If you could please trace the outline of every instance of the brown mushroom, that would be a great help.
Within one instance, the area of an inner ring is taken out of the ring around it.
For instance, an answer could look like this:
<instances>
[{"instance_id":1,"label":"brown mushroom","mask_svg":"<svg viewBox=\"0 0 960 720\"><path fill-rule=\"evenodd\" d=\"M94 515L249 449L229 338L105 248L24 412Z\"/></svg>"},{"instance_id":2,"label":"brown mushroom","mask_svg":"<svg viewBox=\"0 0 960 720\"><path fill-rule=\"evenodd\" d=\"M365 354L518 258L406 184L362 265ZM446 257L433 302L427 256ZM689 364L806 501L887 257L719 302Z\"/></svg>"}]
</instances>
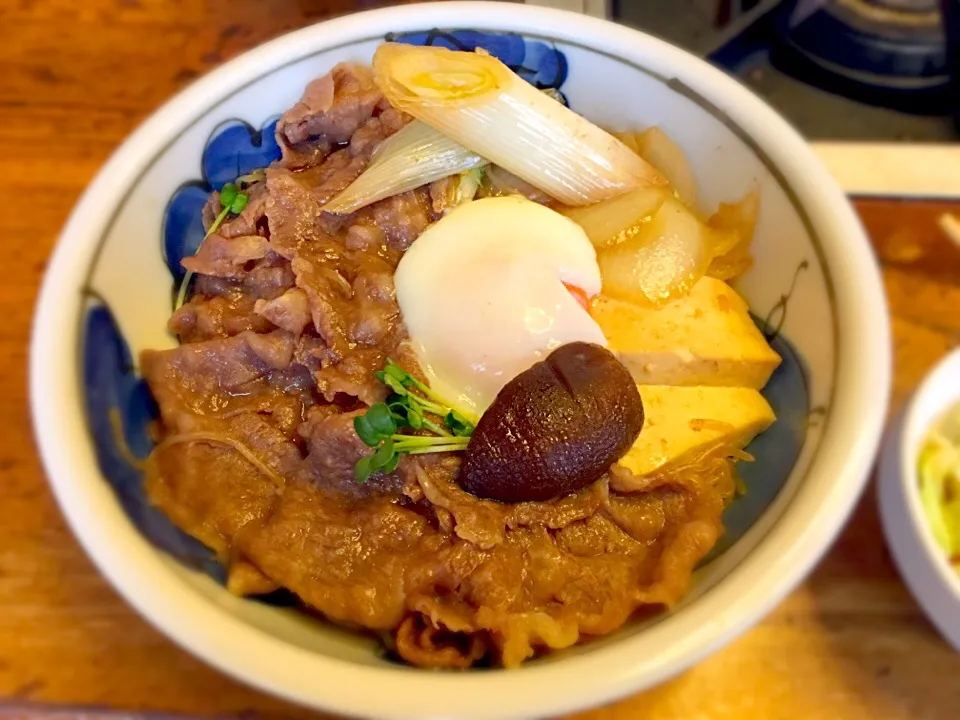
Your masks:
<instances>
[{"instance_id":1,"label":"brown mushroom","mask_svg":"<svg viewBox=\"0 0 960 720\"><path fill-rule=\"evenodd\" d=\"M562 346L505 385L478 422L464 457L459 478L462 487L476 496L506 502L541 501L582 489L599 479L633 444L643 425L643 407L637 387L627 369L604 347L587 343L577 342Z\"/></svg>"}]
</instances>

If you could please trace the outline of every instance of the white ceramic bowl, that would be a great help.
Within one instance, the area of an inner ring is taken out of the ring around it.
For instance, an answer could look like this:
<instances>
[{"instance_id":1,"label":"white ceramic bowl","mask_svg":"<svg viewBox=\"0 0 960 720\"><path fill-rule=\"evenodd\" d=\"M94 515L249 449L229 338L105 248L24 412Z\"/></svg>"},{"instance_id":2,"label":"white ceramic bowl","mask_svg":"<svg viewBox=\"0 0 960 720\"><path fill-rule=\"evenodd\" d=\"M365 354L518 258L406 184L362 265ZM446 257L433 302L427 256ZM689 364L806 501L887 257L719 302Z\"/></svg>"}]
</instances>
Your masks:
<instances>
[{"instance_id":1,"label":"white ceramic bowl","mask_svg":"<svg viewBox=\"0 0 960 720\"><path fill-rule=\"evenodd\" d=\"M143 615L185 648L240 679L301 703L337 712L380 718L514 718L552 715L603 702L662 681L712 652L757 621L804 577L838 532L863 487L885 415L890 371L889 333L884 298L871 251L856 217L841 191L802 139L777 114L735 81L681 50L633 30L579 15L505 3L445 3L408 6L349 16L294 32L247 53L193 84L152 116L112 157L74 210L50 264L38 307L31 356L31 392L36 433L53 489L76 535L104 574ZM111 410L121 413L127 445L138 455L148 453L150 404L132 359L144 348L174 345L165 329L180 256L196 245L202 195L238 172L273 157L269 121L295 102L308 81L343 59L369 61L376 46L391 32L410 42L480 43L542 85L558 87L575 109L604 125L626 129L661 123L690 156L705 209L759 186L762 196L755 249L756 267L737 283L784 360L765 392L780 419L750 447L758 461L743 469L749 492L726 513L727 537L695 575L690 595L673 613L628 626L612 636L535 661L516 671L429 672L392 664L368 640L286 609L231 597L218 581L210 558L146 504L139 472L120 451L110 425ZM470 32L424 32L437 27Z\"/></svg>"},{"instance_id":2,"label":"white ceramic bowl","mask_svg":"<svg viewBox=\"0 0 960 720\"><path fill-rule=\"evenodd\" d=\"M900 572L917 601L943 636L956 650L960 651L960 577L950 565L942 550L937 544L924 513L919 493L918 458L926 435L935 423L946 411L960 403L960 350L955 350L946 356L923 381L900 419L892 425L885 442L880 469L879 501L882 520L890 549Z\"/></svg>"}]
</instances>

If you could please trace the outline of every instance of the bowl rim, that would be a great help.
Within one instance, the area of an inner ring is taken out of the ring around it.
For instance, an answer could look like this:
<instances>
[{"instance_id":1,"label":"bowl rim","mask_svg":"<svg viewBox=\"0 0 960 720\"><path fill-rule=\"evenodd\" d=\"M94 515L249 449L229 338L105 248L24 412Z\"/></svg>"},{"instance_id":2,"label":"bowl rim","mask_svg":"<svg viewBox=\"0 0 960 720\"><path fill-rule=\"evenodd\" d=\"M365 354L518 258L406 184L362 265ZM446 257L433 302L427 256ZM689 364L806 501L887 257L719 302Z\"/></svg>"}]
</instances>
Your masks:
<instances>
[{"instance_id":1,"label":"bowl rim","mask_svg":"<svg viewBox=\"0 0 960 720\"><path fill-rule=\"evenodd\" d=\"M349 15L294 31L242 54L187 87L156 111L117 149L77 203L57 243L43 283L34 319L29 368L31 411L41 457L54 493L72 530L101 572L137 611L177 643L233 677L296 702L335 713L382 718L417 718L446 715L482 720L553 715L605 702L669 678L720 648L760 618L801 581L839 532L865 485L883 425L890 384L889 322L877 265L861 225L843 193L803 139L777 113L733 79L686 52L641 32L598 19L542 7L483 2L453 2L434 5L405 5ZM814 497L802 487L769 532L727 576L689 608L642 633L585 654L516 671L437 674L408 668L368 667L341 661L290 645L225 613L190 587L134 529L99 473L83 417L76 356L61 349L80 347L75 319L84 279L79 276L113 209L123 202L131 182L155 148L179 128L268 67L274 69L348 38L438 26L538 33L622 57L644 57L644 64L689 81L739 123L785 175L822 236L836 240L823 248L827 264L837 279L834 288L838 330L836 392L828 429L807 474L833 478L826 494ZM654 638L664 640L656 656L637 655Z\"/></svg>"},{"instance_id":2,"label":"bowl rim","mask_svg":"<svg viewBox=\"0 0 960 720\"><path fill-rule=\"evenodd\" d=\"M900 437L899 478L911 527L917 536L937 576L946 588L950 589L960 604L960 574L953 569L942 550L937 543L923 509L919 491L919 477L917 462L924 438L945 411L960 404L960 385L955 393L940 395L944 377L960 373L960 349L954 349L942 358L927 375L911 399L904 418ZM914 591L922 594L922 587Z\"/></svg>"}]
</instances>

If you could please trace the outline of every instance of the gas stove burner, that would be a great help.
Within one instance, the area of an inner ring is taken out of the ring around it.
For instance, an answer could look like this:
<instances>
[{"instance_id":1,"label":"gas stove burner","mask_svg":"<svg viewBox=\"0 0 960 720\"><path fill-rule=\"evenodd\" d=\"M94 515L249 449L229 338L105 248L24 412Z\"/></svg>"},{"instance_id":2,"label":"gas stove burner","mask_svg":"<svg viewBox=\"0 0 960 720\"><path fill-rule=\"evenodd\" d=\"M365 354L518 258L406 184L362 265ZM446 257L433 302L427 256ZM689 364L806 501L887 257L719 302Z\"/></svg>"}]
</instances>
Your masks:
<instances>
[{"instance_id":1,"label":"gas stove burner","mask_svg":"<svg viewBox=\"0 0 960 720\"><path fill-rule=\"evenodd\" d=\"M939 0L797 0L787 3L779 15L770 57L775 67L804 81L830 91L870 103L922 114L942 114L948 111L949 72Z\"/></svg>"}]
</instances>

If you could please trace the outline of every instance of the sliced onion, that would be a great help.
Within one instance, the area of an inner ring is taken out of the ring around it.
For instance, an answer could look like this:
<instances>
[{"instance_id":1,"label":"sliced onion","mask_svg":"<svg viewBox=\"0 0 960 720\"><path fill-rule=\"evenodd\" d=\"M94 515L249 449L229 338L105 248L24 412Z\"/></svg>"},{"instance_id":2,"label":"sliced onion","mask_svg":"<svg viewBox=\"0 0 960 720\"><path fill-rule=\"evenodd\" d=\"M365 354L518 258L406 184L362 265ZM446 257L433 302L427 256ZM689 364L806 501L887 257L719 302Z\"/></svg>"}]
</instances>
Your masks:
<instances>
[{"instance_id":1,"label":"sliced onion","mask_svg":"<svg viewBox=\"0 0 960 720\"><path fill-rule=\"evenodd\" d=\"M643 223L632 237L600 252L598 258L605 293L619 299L640 304L661 305L686 294L705 273L713 257L713 249L716 245L715 231L703 224L691 210L673 196L667 196L659 209L648 222Z\"/></svg>"},{"instance_id":2,"label":"sliced onion","mask_svg":"<svg viewBox=\"0 0 960 720\"><path fill-rule=\"evenodd\" d=\"M655 126L639 133L633 132L614 133L618 138L663 174L673 187L680 199L691 208L695 207L697 199L697 183L692 169L682 148L661 129Z\"/></svg>"},{"instance_id":3,"label":"sliced onion","mask_svg":"<svg viewBox=\"0 0 960 720\"><path fill-rule=\"evenodd\" d=\"M341 193L323 206L325 211L339 214L350 213L383 199L408 191L437 180L488 164L486 160L440 132L421 122L413 121L388 138L377 148L367 169Z\"/></svg>"},{"instance_id":4,"label":"sliced onion","mask_svg":"<svg viewBox=\"0 0 960 720\"><path fill-rule=\"evenodd\" d=\"M666 183L659 172L617 139L523 80L497 59L484 53L457 52L438 47L420 47L388 42L377 49L373 62L375 80L393 106L410 114L569 206L589 205L639 187Z\"/></svg>"},{"instance_id":5,"label":"sliced onion","mask_svg":"<svg viewBox=\"0 0 960 720\"><path fill-rule=\"evenodd\" d=\"M718 210L708 221L708 225L718 232L714 237L724 239L727 246L718 246L714 248L715 259L710 264L707 274L722 280L730 280L739 276L751 267L753 261L750 252L750 245L754 235L759 209L760 194L758 188L754 187L737 203L721 203Z\"/></svg>"},{"instance_id":6,"label":"sliced onion","mask_svg":"<svg viewBox=\"0 0 960 720\"><path fill-rule=\"evenodd\" d=\"M616 245L637 235L642 225L648 221L658 211L669 194L668 189L658 186L640 188L602 202L580 208L565 208L561 212L582 227L595 247L600 250Z\"/></svg>"}]
</instances>

